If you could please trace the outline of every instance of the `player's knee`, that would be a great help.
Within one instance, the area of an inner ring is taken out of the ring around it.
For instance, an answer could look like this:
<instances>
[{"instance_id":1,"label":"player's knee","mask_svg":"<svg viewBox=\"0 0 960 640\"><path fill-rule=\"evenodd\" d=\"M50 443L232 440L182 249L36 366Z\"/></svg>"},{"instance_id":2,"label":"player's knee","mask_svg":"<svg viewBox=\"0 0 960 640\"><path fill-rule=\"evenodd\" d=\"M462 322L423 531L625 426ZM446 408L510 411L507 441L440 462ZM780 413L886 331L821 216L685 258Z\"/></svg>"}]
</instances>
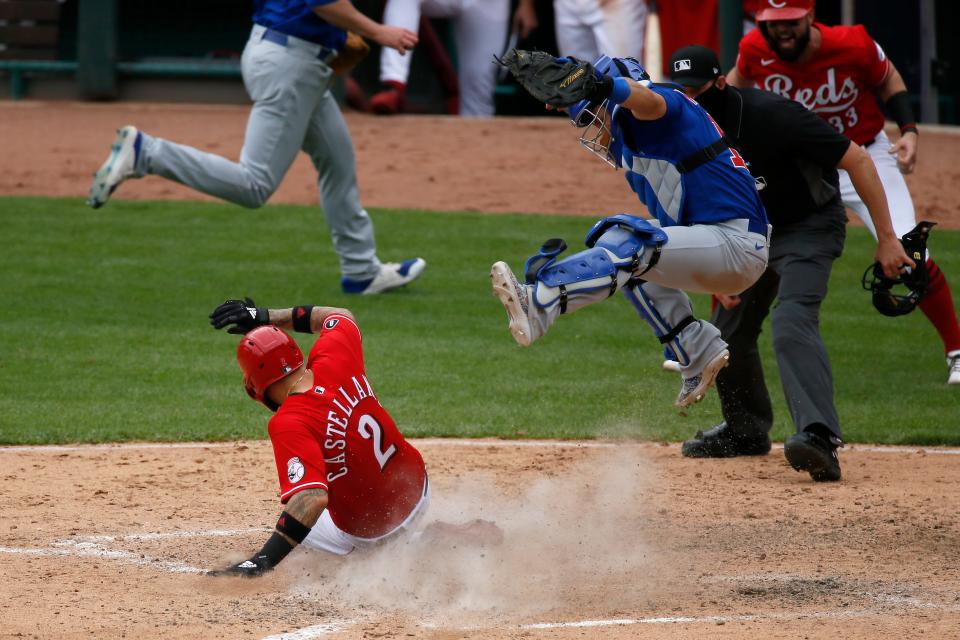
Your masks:
<instances>
[{"instance_id":1,"label":"player's knee","mask_svg":"<svg viewBox=\"0 0 960 640\"><path fill-rule=\"evenodd\" d=\"M251 180L239 199L238 204L246 208L252 209L256 209L260 208L266 204L275 189L263 183L255 180Z\"/></svg>"}]
</instances>

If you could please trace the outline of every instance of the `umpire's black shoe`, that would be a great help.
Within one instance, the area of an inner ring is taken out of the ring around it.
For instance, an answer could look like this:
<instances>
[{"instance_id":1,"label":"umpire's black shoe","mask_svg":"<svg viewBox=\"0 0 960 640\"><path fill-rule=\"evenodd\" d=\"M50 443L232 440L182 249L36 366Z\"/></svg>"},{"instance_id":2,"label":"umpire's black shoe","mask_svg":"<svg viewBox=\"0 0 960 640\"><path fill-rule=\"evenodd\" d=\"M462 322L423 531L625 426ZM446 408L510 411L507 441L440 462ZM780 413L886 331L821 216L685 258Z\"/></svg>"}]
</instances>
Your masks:
<instances>
[{"instance_id":1,"label":"umpire's black shoe","mask_svg":"<svg viewBox=\"0 0 960 640\"><path fill-rule=\"evenodd\" d=\"M784 444L784 455L791 466L798 471L808 471L812 479L819 482L828 481L839 481L841 477L841 470L835 444L829 439L808 430L788 437Z\"/></svg>"},{"instance_id":2,"label":"umpire's black shoe","mask_svg":"<svg viewBox=\"0 0 960 640\"><path fill-rule=\"evenodd\" d=\"M698 431L693 438L684 442L681 450L683 456L695 458L720 458L753 455L766 455L771 449L771 443L767 435L752 434L746 435L738 433L728 426L725 421L705 431Z\"/></svg>"}]
</instances>

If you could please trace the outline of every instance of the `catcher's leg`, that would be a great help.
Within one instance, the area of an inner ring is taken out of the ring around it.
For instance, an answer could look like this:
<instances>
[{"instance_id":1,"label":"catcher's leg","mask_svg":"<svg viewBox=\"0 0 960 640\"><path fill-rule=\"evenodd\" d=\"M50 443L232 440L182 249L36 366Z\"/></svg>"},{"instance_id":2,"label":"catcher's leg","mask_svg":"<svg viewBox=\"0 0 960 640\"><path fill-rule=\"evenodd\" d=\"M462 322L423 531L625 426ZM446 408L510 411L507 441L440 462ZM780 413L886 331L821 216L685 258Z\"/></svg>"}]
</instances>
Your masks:
<instances>
[{"instance_id":1,"label":"catcher's leg","mask_svg":"<svg viewBox=\"0 0 960 640\"><path fill-rule=\"evenodd\" d=\"M629 300L643 320L649 324L660 342L680 366L683 379L682 387L675 404L681 409L701 400L714 382L719 373L729 360L729 353L718 329L708 322L694 319L691 302L684 292L652 283L633 280L624 287L624 295Z\"/></svg>"},{"instance_id":2,"label":"catcher's leg","mask_svg":"<svg viewBox=\"0 0 960 640\"><path fill-rule=\"evenodd\" d=\"M525 270L525 282L521 283L504 262L497 262L490 268L494 293L502 302L509 316L511 333L521 346L527 346L542 336L560 315L606 299L626 284L635 273L645 269L663 242L619 226L613 226L601 234L594 247L557 261L557 257L566 247L566 243L558 239L548 240L538 253L527 260Z\"/></svg>"}]
</instances>

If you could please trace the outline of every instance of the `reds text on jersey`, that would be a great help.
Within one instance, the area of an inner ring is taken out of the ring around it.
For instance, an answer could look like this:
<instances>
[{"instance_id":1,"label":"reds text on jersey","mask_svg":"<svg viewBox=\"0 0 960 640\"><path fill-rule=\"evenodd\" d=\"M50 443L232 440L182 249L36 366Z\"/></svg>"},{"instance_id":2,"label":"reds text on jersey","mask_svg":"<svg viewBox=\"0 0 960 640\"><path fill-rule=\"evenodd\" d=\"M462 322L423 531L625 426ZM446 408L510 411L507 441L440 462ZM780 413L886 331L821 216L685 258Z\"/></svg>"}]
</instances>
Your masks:
<instances>
[{"instance_id":1,"label":"reds text on jersey","mask_svg":"<svg viewBox=\"0 0 960 640\"><path fill-rule=\"evenodd\" d=\"M773 53L759 29L754 29L741 40L736 70L746 79L754 82L758 87L797 101L817 113L840 132L858 144L865 144L874 138L884 125L884 118L876 97L876 89L884 80L889 70L889 62L880 46L870 37L863 25L845 26L827 26L817 23L812 26L822 33L822 43L811 59L801 63L784 61Z\"/></svg>"},{"instance_id":2,"label":"reds text on jersey","mask_svg":"<svg viewBox=\"0 0 960 640\"><path fill-rule=\"evenodd\" d=\"M328 509L333 522L344 532L363 538L376 538L391 532L409 515L424 493L425 471L421 454L404 439L390 416L380 404L365 373L359 329L349 317L336 314L329 316L307 359L307 375L313 375L313 389L308 392L289 396L269 424L281 488L280 499L285 503L295 492L309 488L320 488L328 491Z\"/></svg>"}]
</instances>

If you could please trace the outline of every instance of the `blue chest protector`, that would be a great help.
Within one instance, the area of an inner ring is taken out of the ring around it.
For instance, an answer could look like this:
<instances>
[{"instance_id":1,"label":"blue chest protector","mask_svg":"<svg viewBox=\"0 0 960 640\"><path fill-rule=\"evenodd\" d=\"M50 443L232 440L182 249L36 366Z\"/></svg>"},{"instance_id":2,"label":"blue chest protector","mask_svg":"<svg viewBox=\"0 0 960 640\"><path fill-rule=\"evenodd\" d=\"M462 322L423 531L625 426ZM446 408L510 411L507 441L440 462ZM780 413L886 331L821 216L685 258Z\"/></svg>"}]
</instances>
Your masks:
<instances>
[{"instance_id":1,"label":"blue chest protector","mask_svg":"<svg viewBox=\"0 0 960 640\"><path fill-rule=\"evenodd\" d=\"M748 219L752 231L766 234L766 216L752 177L742 160L728 148L719 129L705 111L675 88L650 84L650 89L664 98L667 109L664 117L653 121L638 121L624 108L617 109L613 119L611 153L620 160L630 187L663 227L677 225L710 224L738 218Z\"/></svg>"}]
</instances>

